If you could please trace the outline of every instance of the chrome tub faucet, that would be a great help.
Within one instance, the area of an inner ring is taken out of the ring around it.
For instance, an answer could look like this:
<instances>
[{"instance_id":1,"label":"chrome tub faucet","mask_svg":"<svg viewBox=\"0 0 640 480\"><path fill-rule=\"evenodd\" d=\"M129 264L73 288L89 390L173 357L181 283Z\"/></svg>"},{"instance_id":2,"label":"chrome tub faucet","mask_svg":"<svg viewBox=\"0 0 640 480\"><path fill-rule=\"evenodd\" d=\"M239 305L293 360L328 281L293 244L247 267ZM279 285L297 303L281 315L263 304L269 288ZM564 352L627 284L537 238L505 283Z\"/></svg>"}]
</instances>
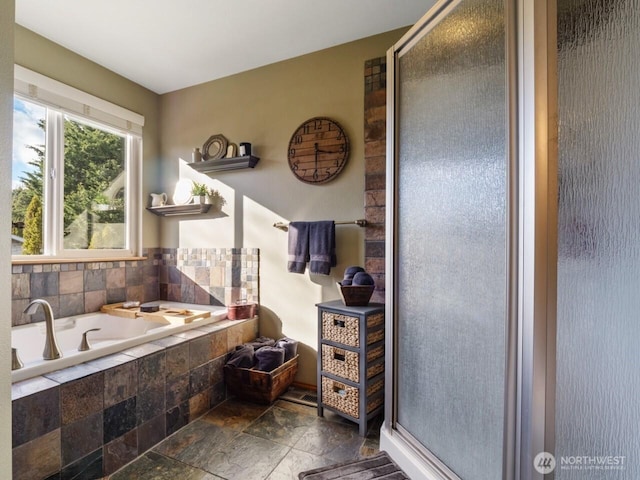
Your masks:
<instances>
[{"instance_id":1,"label":"chrome tub faucet","mask_svg":"<svg viewBox=\"0 0 640 480\"><path fill-rule=\"evenodd\" d=\"M40 299L35 299L26 307L23 313L31 315L35 313L40 305L43 310L45 318L46 335L43 353L43 359L48 360L57 359L62 357L62 354L58 346L55 333L54 324L54 317L51 305L46 300Z\"/></svg>"}]
</instances>

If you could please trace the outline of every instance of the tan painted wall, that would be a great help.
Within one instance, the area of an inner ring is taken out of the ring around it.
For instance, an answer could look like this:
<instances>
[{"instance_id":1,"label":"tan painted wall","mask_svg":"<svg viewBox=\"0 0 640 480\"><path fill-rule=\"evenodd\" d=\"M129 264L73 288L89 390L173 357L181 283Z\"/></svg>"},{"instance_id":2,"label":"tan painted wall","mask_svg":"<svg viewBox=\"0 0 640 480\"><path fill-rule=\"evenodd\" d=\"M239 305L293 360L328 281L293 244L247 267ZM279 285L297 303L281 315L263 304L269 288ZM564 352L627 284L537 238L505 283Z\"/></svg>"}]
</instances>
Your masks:
<instances>
[{"instance_id":1,"label":"tan painted wall","mask_svg":"<svg viewBox=\"0 0 640 480\"><path fill-rule=\"evenodd\" d=\"M171 196L177 179L186 178L207 183L221 191L228 203L219 217L178 217L162 219L161 244L165 247L251 247L260 249L261 334L276 337L287 335L302 342L298 382L315 384L317 337L316 303L340 298L335 282L340 279L346 266L364 263L364 231L356 226L337 226L337 254L339 263L330 277L293 274L286 271L287 234L271 226L275 221L312 220L352 220L364 218L364 154L363 123L364 101L364 61L385 55L386 51L406 30L401 29L167 94L161 97L162 124L160 137L163 175L157 190L164 190ZM304 184L293 176L288 166L286 152L291 135L302 122L314 116L328 116L338 121L350 136L351 152L347 165L340 176L329 184L318 186ZM187 166L193 148L202 146L210 135L222 133L231 143L250 142L260 161L255 169L207 175L196 172Z\"/></svg>"},{"instance_id":2,"label":"tan painted wall","mask_svg":"<svg viewBox=\"0 0 640 480\"><path fill-rule=\"evenodd\" d=\"M13 80L14 48L14 0L0 0L0 69L0 172L11 172L12 158ZM11 377L10 372L11 322L5 321L0 324L0 471L5 478L12 478L11 436ZM10 240L8 235L1 235L0 240L0 251L5 252L0 258L0 297L0 305L11 305L11 258ZM0 228L5 232L10 231L11 207L11 175L0 175Z\"/></svg>"},{"instance_id":3,"label":"tan painted wall","mask_svg":"<svg viewBox=\"0 0 640 480\"><path fill-rule=\"evenodd\" d=\"M113 72L78 55L18 25L15 25L15 63L140 114L146 118L143 134L144 153L143 162L143 179L142 190L145 201L153 187L158 183L159 174L159 150L158 135L160 119L159 110L159 96L147 89L118 75ZM155 216L143 214L143 247L159 247L159 219Z\"/></svg>"}]
</instances>

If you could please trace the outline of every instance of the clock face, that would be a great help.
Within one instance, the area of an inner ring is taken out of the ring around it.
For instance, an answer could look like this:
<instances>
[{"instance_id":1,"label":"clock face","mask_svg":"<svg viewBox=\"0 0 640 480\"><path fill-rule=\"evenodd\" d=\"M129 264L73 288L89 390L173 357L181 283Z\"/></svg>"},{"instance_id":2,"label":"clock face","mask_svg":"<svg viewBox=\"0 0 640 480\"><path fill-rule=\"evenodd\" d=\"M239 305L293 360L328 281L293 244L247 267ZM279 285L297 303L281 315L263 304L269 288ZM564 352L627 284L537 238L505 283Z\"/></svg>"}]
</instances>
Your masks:
<instances>
[{"instance_id":1,"label":"clock face","mask_svg":"<svg viewBox=\"0 0 640 480\"><path fill-rule=\"evenodd\" d=\"M288 158L289 165L294 175L303 182L313 184L322 184L333 180L343 169L348 159L349 151L349 141L343 129L337 122L325 117L317 117L306 121L294 132L289 143Z\"/></svg>"}]
</instances>

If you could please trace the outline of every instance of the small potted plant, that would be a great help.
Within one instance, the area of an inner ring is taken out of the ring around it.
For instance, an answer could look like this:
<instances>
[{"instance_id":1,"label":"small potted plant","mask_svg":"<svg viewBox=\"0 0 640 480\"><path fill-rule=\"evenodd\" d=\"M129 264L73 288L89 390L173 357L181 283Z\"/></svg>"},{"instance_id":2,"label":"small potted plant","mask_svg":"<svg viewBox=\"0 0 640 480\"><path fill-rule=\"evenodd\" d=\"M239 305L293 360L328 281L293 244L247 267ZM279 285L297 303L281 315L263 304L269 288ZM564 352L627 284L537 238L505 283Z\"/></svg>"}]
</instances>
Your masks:
<instances>
[{"instance_id":1,"label":"small potted plant","mask_svg":"<svg viewBox=\"0 0 640 480\"><path fill-rule=\"evenodd\" d=\"M209 187L203 183L199 183L194 181L192 186L191 193L194 198L194 203L198 203L202 204L206 203L206 199L209 192Z\"/></svg>"}]
</instances>

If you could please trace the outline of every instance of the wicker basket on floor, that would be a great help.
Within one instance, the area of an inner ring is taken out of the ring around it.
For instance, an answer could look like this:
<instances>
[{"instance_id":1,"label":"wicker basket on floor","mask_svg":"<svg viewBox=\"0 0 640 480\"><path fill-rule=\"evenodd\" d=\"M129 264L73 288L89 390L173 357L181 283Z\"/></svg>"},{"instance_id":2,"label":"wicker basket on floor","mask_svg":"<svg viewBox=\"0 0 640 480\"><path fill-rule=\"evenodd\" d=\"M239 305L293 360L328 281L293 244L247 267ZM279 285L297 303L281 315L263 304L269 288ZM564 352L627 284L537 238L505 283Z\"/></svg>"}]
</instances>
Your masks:
<instances>
[{"instance_id":1,"label":"wicker basket on floor","mask_svg":"<svg viewBox=\"0 0 640 480\"><path fill-rule=\"evenodd\" d=\"M254 369L240 368L229 365L225 365L224 370L224 376L228 391L232 394L241 399L264 404L271 404L281 395L285 392L292 383L297 372L298 362L298 356L296 356L279 367L269 372L262 371Z\"/></svg>"}]
</instances>

